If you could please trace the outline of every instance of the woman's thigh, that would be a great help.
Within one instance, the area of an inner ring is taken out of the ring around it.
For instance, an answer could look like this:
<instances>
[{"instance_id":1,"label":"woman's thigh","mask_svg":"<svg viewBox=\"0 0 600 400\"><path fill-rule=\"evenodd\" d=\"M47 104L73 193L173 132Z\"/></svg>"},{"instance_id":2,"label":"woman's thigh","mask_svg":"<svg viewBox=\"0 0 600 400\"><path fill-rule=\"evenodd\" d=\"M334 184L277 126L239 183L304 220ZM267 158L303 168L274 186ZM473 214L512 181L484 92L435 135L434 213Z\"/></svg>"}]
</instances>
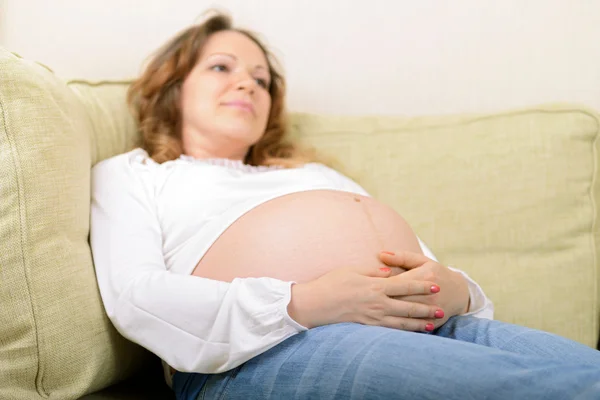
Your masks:
<instances>
[{"instance_id":1,"label":"woman's thigh","mask_svg":"<svg viewBox=\"0 0 600 400\"><path fill-rule=\"evenodd\" d=\"M542 398L546 399L583 398L600 398L600 367L545 357L517 353L438 336L356 324L335 324L312 329L294 336L230 372L209 376L187 375L194 378L207 377L198 397L202 399L438 399L495 399Z\"/></svg>"},{"instance_id":2,"label":"woman's thigh","mask_svg":"<svg viewBox=\"0 0 600 400\"><path fill-rule=\"evenodd\" d=\"M558 358L566 362L590 364L600 366L600 352L587 346L554 334L539 330L493 320L482 319L470 316L451 317L448 322L434 332L437 336L464 341L510 352L526 355L549 358Z\"/></svg>"}]
</instances>

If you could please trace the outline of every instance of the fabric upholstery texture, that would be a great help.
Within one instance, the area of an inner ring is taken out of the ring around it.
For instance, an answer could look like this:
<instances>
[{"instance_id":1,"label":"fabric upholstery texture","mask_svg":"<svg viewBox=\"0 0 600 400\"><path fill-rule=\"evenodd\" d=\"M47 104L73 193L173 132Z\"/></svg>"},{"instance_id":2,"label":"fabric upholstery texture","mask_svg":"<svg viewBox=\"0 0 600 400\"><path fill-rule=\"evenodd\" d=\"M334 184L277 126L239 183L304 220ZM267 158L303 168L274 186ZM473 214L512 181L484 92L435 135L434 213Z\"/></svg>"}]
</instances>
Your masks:
<instances>
[{"instance_id":1,"label":"fabric upholstery texture","mask_svg":"<svg viewBox=\"0 0 600 400\"><path fill-rule=\"evenodd\" d=\"M95 279L90 248L88 244L90 192L90 168L92 163L94 130L83 104L68 86L43 66L22 59L0 49L0 190L0 366L0 399L32 399L40 397L65 400L105 387L125 378L135 371L145 359L145 351L122 338L111 325L104 312Z\"/></svg>"},{"instance_id":2,"label":"fabric upholstery texture","mask_svg":"<svg viewBox=\"0 0 600 400\"><path fill-rule=\"evenodd\" d=\"M464 270L479 282L495 303L497 319L550 331L594 347L598 341L600 304L597 250L600 244L597 219L599 187L597 175L599 116L592 110L574 104L553 104L490 114L410 117L366 116L362 117L291 114L292 135L337 162L332 165L358 181L375 197L399 211L442 262ZM128 82L64 82L46 68L0 49L0 212L0 399L73 399L121 381L148 362L148 352L120 337L105 315L96 283L88 239L89 227L90 167L99 161L134 148L139 133L124 101Z\"/></svg>"}]
</instances>

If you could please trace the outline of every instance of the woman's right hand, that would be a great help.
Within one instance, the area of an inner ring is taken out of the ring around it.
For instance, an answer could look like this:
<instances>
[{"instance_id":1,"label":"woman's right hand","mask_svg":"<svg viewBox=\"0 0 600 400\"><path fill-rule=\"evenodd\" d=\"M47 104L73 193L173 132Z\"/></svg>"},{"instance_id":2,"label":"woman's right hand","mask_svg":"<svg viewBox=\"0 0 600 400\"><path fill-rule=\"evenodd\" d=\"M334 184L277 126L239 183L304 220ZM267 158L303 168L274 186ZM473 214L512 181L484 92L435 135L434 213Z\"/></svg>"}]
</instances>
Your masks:
<instances>
[{"instance_id":1,"label":"woman's right hand","mask_svg":"<svg viewBox=\"0 0 600 400\"><path fill-rule=\"evenodd\" d=\"M353 322L368 325L374 325L410 331L433 331L436 311L440 316L439 307L415 302L404 301L392 298L398 296L427 295L439 292L439 288L435 283L426 281L393 279L390 268L377 267L368 269L348 268L339 268L331 271L312 281L293 285L291 291L291 300L288 306L288 314L298 323L308 328L312 328L323 325L346 322Z\"/></svg>"}]
</instances>

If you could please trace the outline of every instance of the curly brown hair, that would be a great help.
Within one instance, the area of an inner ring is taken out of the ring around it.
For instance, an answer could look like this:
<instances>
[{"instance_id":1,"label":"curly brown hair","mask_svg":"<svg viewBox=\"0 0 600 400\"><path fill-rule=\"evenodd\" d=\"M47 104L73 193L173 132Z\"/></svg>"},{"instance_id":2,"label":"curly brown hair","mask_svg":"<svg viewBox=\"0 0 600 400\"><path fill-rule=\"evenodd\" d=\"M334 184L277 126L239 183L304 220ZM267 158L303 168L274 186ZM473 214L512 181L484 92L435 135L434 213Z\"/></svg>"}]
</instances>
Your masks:
<instances>
[{"instance_id":1,"label":"curly brown hair","mask_svg":"<svg viewBox=\"0 0 600 400\"><path fill-rule=\"evenodd\" d=\"M158 163L176 159L183 153L181 134L182 116L180 106L181 89L184 81L194 67L207 40L213 34L220 31L231 30L244 34L258 45L265 55L271 77L271 83L268 89L271 97L271 106L265 131L261 139L249 149L244 162L251 165L280 165L284 167L294 167L315 159L314 152L286 139L287 125L284 107L285 93L285 79L275 66L278 64L275 58L254 34L247 30L234 28L230 16L220 11L211 10L207 14L207 19L182 31L160 48L154 55L139 78L132 83L128 90L127 101L138 122L141 133L140 147L147 151L150 157Z\"/></svg>"}]
</instances>

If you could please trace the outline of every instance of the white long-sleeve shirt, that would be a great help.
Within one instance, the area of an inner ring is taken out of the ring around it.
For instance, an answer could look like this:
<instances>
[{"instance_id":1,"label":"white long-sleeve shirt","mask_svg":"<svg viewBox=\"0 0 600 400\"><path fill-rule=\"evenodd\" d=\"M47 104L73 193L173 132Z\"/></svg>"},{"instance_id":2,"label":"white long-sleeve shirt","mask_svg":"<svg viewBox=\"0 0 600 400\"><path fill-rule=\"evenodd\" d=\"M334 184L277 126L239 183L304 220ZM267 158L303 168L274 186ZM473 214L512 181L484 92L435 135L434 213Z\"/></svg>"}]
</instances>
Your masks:
<instances>
[{"instance_id":1,"label":"white long-sleeve shirt","mask_svg":"<svg viewBox=\"0 0 600 400\"><path fill-rule=\"evenodd\" d=\"M150 159L144 150L138 149L98 163L92 170L91 243L99 287L107 314L122 335L150 350L175 369L186 372L218 373L230 370L306 328L295 322L287 313L293 283L270 278L238 278L229 283L190 275L198 261L224 230L243 214L266 201L286 194L310 190L330 189L368 195L358 184L334 170L318 163L307 164L299 168L256 167L245 165L240 161L216 159L198 160L185 156L160 164ZM493 318L493 306L480 287L463 272L468 283L471 300L470 314L486 318ZM435 259L430 250L420 241L425 254Z\"/></svg>"}]
</instances>

